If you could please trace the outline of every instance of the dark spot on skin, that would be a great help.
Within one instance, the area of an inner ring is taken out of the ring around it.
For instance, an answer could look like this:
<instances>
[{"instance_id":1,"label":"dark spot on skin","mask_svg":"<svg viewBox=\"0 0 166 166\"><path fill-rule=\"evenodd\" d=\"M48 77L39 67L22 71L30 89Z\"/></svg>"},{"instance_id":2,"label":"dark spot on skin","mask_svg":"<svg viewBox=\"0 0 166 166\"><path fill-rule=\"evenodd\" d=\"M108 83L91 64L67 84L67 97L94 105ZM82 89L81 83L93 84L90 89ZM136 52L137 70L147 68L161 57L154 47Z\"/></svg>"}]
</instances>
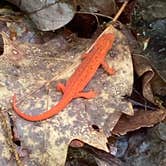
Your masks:
<instances>
[{"instance_id":1,"label":"dark spot on skin","mask_svg":"<svg viewBox=\"0 0 166 166\"><path fill-rule=\"evenodd\" d=\"M92 127L95 131L99 132L100 130L98 126L94 124L93 123Z\"/></svg>"}]
</instances>

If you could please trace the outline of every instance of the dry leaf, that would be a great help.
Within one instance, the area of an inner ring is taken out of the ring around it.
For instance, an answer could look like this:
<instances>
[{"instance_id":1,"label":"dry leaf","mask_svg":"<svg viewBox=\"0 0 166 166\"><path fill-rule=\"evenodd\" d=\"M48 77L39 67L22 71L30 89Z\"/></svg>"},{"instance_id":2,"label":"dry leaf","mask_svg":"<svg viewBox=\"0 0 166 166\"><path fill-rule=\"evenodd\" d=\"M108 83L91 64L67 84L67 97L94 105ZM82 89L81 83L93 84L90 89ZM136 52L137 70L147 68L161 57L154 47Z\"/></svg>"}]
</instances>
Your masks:
<instances>
[{"instance_id":1,"label":"dry leaf","mask_svg":"<svg viewBox=\"0 0 166 166\"><path fill-rule=\"evenodd\" d=\"M145 57L137 54L134 54L133 59L134 66L135 70L138 75L138 76L142 76L142 84L143 90L142 92L145 98L154 103L154 94L158 94L163 96L166 95L166 83L165 81L159 74Z\"/></svg>"},{"instance_id":2,"label":"dry leaf","mask_svg":"<svg viewBox=\"0 0 166 166\"><path fill-rule=\"evenodd\" d=\"M18 136L21 141L21 146L28 151L29 155L25 157L24 163L28 165L38 164L43 165L46 161L48 165L64 165L68 146L73 139L77 139L103 150L107 151L107 138L110 134L110 130L113 129L121 115L122 112L131 115L133 114L133 110L129 102L120 100L127 94L130 95L132 90L133 78L133 72L131 56L125 37L118 31L112 28L108 31L114 31L116 38L111 54L106 58L109 64L116 69L116 73L114 76L110 76L100 67L96 74L85 89L85 90L94 89L98 95L95 99L87 100L79 98L74 100L61 112L56 116L45 121L33 123L24 120L17 116L13 116L14 122ZM85 51L93 41L75 38L69 42L64 38L62 34L56 36L57 38L43 45L33 45L21 43L15 41L11 42L4 33L2 33L5 45L4 49L4 53L0 58L1 84L4 85L2 89L4 91L5 97L1 96L0 101L4 106L8 108L9 103L7 99L10 99L15 92L18 97L18 107L28 114L34 115L38 114L56 104L60 99L62 94L54 90L57 82L65 80L71 75L78 65L81 59L78 55ZM93 126L98 126L98 130ZM11 114L15 115L13 110Z\"/></svg>"},{"instance_id":3,"label":"dry leaf","mask_svg":"<svg viewBox=\"0 0 166 166\"><path fill-rule=\"evenodd\" d=\"M116 13L117 9L116 3L115 0L109 0L111 1L106 0L102 0L98 1L94 0L77 0L79 1L75 1L77 2L77 6L79 6L81 12L97 13L103 14L104 15L111 16Z\"/></svg>"},{"instance_id":4,"label":"dry leaf","mask_svg":"<svg viewBox=\"0 0 166 166\"><path fill-rule=\"evenodd\" d=\"M126 115L122 115L120 119L115 127L112 132L113 134L118 135L123 135L130 131L133 131L141 128L142 127L151 127L155 124L160 122L166 118L166 110L162 110L150 111L138 110L140 111L135 111L135 113L133 117L130 117Z\"/></svg>"},{"instance_id":5,"label":"dry leaf","mask_svg":"<svg viewBox=\"0 0 166 166\"><path fill-rule=\"evenodd\" d=\"M14 4L20 8L22 10L28 13L29 16L33 21L37 27L39 29L44 31L55 30L62 27L68 23L73 18L75 11L73 1L42 1L24 0L18 0L12 1L14 0L7 0L10 2Z\"/></svg>"}]
</instances>

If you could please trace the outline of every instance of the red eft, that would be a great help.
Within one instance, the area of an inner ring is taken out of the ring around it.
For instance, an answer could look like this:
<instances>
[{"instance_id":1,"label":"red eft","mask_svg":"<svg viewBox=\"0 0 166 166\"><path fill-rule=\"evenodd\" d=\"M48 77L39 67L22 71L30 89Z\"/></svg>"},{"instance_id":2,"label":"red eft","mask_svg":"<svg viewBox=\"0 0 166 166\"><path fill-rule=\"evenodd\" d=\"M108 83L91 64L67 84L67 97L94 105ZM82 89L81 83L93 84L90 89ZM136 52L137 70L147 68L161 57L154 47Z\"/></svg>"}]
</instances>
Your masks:
<instances>
[{"instance_id":1,"label":"red eft","mask_svg":"<svg viewBox=\"0 0 166 166\"><path fill-rule=\"evenodd\" d=\"M66 107L74 98L81 97L89 99L94 97L96 96L95 92L91 90L88 92L82 92L85 87L95 74L100 65L102 65L105 70L111 75L115 73L114 69L110 68L107 63L106 64L105 58L108 52L112 47L115 38L114 34L110 33L105 33L98 38L92 46L89 51L84 54L83 55L83 60L81 63L66 83L66 85L64 85L60 83L57 85L57 89L63 92L63 95L61 99L57 104L47 111L38 115L34 115L34 116L23 113L16 105L16 97L14 94L13 101L13 108L16 113L21 117L26 120L31 121L41 121L52 117L56 115Z\"/></svg>"}]
</instances>

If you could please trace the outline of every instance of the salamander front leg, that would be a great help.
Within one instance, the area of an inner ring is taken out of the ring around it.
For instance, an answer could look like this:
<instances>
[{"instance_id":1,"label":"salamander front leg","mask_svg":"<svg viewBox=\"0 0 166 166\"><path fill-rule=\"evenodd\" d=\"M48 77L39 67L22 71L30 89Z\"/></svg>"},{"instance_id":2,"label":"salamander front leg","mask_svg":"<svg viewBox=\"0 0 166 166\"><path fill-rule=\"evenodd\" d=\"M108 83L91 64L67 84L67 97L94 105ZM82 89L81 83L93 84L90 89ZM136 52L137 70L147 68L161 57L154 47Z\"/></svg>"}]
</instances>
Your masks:
<instances>
[{"instance_id":1,"label":"salamander front leg","mask_svg":"<svg viewBox=\"0 0 166 166\"><path fill-rule=\"evenodd\" d=\"M92 90L91 90L87 92L81 92L76 95L76 99L78 97L80 97L88 99L94 98L98 95Z\"/></svg>"},{"instance_id":2,"label":"salamander front leg","mask_svg":"<svg viewBox=\"0 0 166 166\"><path fill-rule=\"evenodd\" d=\"M116 71L112 68L110 67L106 61L103 61L102 64L102 66L105 70L107 72L111 75L114 75Z\"/></svg>"}]
</instances>

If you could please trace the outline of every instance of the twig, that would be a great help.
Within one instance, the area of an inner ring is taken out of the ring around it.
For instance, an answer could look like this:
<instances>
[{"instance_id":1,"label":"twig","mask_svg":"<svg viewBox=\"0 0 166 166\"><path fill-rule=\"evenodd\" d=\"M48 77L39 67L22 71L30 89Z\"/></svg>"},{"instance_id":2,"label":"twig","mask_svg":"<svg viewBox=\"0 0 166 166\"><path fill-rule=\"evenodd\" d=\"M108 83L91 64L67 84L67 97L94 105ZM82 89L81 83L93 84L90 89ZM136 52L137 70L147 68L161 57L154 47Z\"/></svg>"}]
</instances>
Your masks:
<instances>
[{"instance_id":1,"label":"twig","mask_svg":"<svg viewBox=\"0 0 166 166\"><path fill-rule=\"evenodd\" d=\"M125 0L125 1L115 16L112 21L112 22L116 22L119 17L124 10L129 1L130 0Z\"/></svg>"},{"instance_id":2,"label":"twig","mask_svg":"<svg viewBox=\"0 0 166 166\"><path fill-rule=\"evenodd\" d=\"M99 13L91 12L78 11L75 13L82 14L90 14L96 16L104 17L112 20L112 16L111 18L110 16Z\"/></svg>"},{"instance_id":3,"label":"twig","mask_svg":"<svg viewBox=\"0 0 166 166\"><path fill-rule=\"evenodd\" d=\"M119 17L124 10L129 1L130 0L125 0L125 1L117 13L113 19L112 18L112 17L102 14L98 13L87 12L83 12L77 11L77 13L84 14L91 14L95 16L99 16L104 17L111 19L112 19L112 22L116 22Z\"/></svg>"}]
</instances>

